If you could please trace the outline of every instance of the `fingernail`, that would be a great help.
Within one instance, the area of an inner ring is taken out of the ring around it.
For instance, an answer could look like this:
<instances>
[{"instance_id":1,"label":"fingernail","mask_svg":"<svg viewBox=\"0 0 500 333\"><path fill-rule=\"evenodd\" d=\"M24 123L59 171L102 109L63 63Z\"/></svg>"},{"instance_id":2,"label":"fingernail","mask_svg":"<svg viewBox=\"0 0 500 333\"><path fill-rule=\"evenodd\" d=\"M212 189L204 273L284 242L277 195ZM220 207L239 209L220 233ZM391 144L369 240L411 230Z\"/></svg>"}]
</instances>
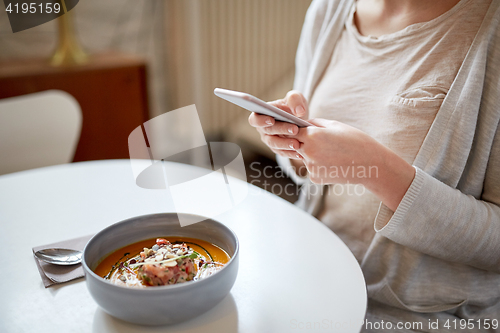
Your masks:
<instances>
[{"instance_id":1,"label":"fingernail","mask_svg":"<svg viewBox=\"0 0 500 333\"><path fill-rule=\"evenodd\" d=\"M266 124L271 125L273 125L273 123L271 119L267 119L266 122Z\"/></svg>"},{"instance_id":2,"label":"fingernail","mask_svg":"<svg viewBox=\"0 0 500 333\"><path fill-rule=\"evenodd\" d=\"M296 107L295 111L298 116L302 116L305 115L305 109L301 106L300 105Z\"/></svg>"},{"instance_id":3,"label":"fingernail","mask_svg":"<svg viewBox=\"0 0 500 333\"><path fill-rule=\"evenodd\" d=\"M291 128L288 128L288 132L291 134L293 134L294 133L293 128L289 127Z\"/></svg>"},{"instance_id":4,"label":"fingernail","mask_svg":"<svg viewBox=\"0 0 500 333\"><path fill-rule=\"evenodd\" d=\"M295 149L293 143L290 143L289 146L291 149Z\"/></svg>"}]
</instances>

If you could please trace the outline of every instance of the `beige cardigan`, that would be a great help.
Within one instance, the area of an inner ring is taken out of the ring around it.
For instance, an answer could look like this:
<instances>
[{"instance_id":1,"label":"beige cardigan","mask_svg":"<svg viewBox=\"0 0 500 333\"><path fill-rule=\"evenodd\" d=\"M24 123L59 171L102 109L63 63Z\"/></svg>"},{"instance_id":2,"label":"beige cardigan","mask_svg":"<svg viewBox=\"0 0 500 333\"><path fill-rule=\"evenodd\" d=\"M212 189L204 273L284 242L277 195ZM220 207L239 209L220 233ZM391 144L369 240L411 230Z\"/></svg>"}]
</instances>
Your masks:
<instances>
[{"instance_id":1,"label":"beige cardigan","mask_svg":"<svg viewBox=\"0 0 500 333\"><path fill-rule=\"evenodd\" d=\"M374 224L376 234L361 264L365 277L371 308L378 304L384 311L373 310L374 317L403 319L428 318L479 318L500 319L500 64L500 1L493 0L482 25L414 161L414 166L417 170L415 178L395 213L382 204ZM309 99L314 88L327 65L348 14L353 4L353 0L314 0L307 13L297 53L295 87ZM321 192L309 190L313 184L306 182L297 204L314 215L321 207L321 198L312 194Z\"/></svg>"}]
</instances>

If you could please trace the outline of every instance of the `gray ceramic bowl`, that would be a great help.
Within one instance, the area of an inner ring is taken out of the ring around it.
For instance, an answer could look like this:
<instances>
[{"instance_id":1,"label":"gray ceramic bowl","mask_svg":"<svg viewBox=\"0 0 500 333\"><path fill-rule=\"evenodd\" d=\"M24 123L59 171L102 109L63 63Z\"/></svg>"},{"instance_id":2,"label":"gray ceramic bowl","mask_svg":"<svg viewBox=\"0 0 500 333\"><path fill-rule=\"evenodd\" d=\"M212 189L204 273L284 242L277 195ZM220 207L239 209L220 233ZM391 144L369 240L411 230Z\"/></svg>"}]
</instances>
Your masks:
<instances>
[{"instance_id":1,"label":"gray ceramic bowl","mask_svg":"<svg viewBox=\"0 0 500 333\"><path fill-rule=\"evenodd\" d=\"M239 247L237 238L233 231L222 224L213 220L208 220L183 227L179 223L176 213L166 213L135 217L114 224L99 232L89 241L84 250L82 265L85 273L87 286L91 295L103 310L109 314L120 319L137 324L148 325L160 325L171 324L187 320L203 313L212 308L228 294L234 283L238 272ZM195 238L207 241L217 245L223 249L231 256L231 260L218 272L204 279L168 286L159 286L144 288L129 288L115 285L97 275L93 271L102 258L120 248L139 241L160 236L178 236ZM191 215L183 214L186 218Z\"/></svg>"}]
</instances>

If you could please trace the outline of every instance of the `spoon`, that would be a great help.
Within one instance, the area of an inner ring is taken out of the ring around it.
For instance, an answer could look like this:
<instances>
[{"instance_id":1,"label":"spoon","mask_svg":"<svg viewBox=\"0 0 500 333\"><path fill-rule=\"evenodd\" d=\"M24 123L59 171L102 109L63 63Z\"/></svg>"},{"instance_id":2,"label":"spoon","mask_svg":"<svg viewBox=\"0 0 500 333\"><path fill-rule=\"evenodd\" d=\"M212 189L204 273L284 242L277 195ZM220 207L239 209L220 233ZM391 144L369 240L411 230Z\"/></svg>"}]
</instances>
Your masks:
<instances>
[{"instance_id":1,"label":"spoon","mask_svg":"<svg viewBox=\"0 0 500 333\"><path fill-rule=\"evenodd\" d=\"M40 260L49 263L57 265L74 265L80 263L82 259L82 252L77 250L66 249L58 248L53 248L49 249L45 249L35 252L35 256Z\"/></svg>"}]
</instances>

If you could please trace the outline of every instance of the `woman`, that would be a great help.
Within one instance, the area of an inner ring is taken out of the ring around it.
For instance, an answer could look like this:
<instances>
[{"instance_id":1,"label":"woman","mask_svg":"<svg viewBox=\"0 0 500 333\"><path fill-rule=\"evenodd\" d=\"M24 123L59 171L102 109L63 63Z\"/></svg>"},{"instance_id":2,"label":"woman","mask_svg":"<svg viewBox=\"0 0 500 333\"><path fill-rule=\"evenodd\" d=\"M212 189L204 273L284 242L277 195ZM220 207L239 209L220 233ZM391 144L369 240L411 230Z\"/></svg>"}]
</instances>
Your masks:
<instances>
[{"instance_id":1,"label":"woman","mask_svg":"<svg viewBox=\"0 0 500 333\"><path fill-rule=\"evenodd\" d=\"M297 52L295 90L271 104L313 122L317 127L302 128L253 113L248 120L259 132L263 141L277 154L280 163L303 188L298 204L324 222L344 240L361 264L367 285L369 300L365 329L370 330L369 322L422 322L422 331L460 331L459 319L468 319L467 331L495 330L491 322L500 318L500 0L377 0L341 1L314 0L308 11Z\"/></svg>"}]
</instances>

